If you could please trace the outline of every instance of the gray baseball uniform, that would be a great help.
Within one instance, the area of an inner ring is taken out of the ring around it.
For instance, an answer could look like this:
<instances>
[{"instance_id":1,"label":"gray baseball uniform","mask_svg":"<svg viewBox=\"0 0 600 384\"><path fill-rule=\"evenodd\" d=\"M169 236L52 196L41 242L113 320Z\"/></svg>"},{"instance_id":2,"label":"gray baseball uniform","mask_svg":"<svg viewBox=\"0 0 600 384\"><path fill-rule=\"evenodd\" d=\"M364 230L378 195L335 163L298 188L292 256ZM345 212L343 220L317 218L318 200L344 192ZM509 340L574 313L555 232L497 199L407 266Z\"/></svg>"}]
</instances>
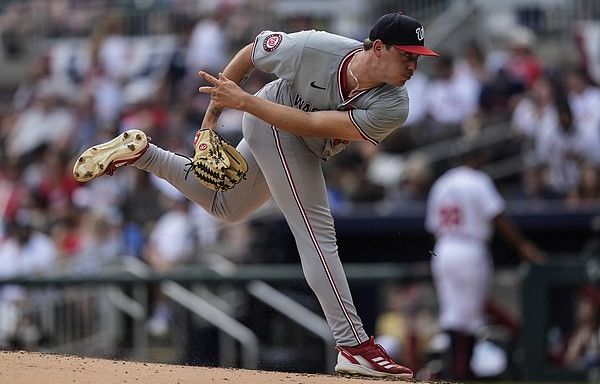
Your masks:
<instances>
[{"instance_id":1,"label":"gray baseball uniform","mask_svg":"<svg viewBox=\"0 0 600 384\"><path fill-rule=\"evenodd\" d=\"M274 127L245 112L243 122L244 138L237 147L247 160L249 167L247 178L230 191L214 192L203 187L192 177L186 179L184 170L187 160L153 145L134 165L141 169L152 172L170 182L190 199L203 207L209 212L225 221L238 221L246 217L272 197L283 213L294 235L306 279L318 298L337 343L344 346L356 345L368 340L361 321L355 309L343 268L338 255L333 219L328 204L326 187L320 163L340 151L347 145L347 141L334 138L299 137ZM253 64L260 70L274 74L279 78L261 89L256 95L272 101L306 111L329 110L346 111L364 139L376 144L404 122L408 113L408 98L405 88L385 85L361 92L348 98L344 89L346 68L356 52L361 50L362 44L357 41L324 32L310 31L288 33L265 31L258 35L254 44L252 56Z\"/></svg>"}]
</instances>

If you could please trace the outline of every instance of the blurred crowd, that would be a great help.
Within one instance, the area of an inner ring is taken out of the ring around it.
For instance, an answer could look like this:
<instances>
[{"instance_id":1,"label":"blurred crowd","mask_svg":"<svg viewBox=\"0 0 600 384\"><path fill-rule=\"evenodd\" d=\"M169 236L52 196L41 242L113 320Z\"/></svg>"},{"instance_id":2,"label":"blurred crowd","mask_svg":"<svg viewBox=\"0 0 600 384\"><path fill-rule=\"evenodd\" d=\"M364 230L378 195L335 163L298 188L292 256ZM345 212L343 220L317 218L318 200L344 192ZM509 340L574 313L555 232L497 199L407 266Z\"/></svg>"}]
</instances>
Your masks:
<instances>
[{"instance_id":1,"label":"blurred crowd","mask_svg":"<svg viewBox=\"0 0 600 384\"><path fill-rule=\"evenodd\" d=\"M211 262L222 256L237 263L258 261L251 245L260 237L249 223L223 226L162 181L136 169L121 169L111 177L102 177L82 186L71 175L74 160L83 149L108 139L125 130L134 128L144 130L153 142L174 152L191 155L194 132L198 129L209 101L196 90L201 85L197 70L218 73L234 53L262 30L327 29L327 24L302 16L280 20L275 17L270 1L227 1L209 11L200 8L197 1L154 2L155 8L136 12L137 18L124 18L126 10L113 8L101 1L73 7L74 1L31 1L10 2L0 15L0 59L9 61L27 54L34 56L27 74L0 104L0 277L41 273L66 266L89 270L128 254L141 259L160 272L188 262ZM443 52L428 71L417 72L407 85L411 101L408 122L376 148L368 143L355 143L324 166L333 210L349 204L384 202L424 202L434 180L452 164L452 152L434 160L429 149L437 143L449 143L461 137L481 135L491 127L502 126L507 140L490 149L491 159L517 155L521 158L515 171L500 181L500 188L507 199L553 200L585 208L600 201L600 90L579 60L563 63L545 62L535 49L536 36L528 28L514 27L497 46L484 48L477 40L468 41L460 52ZM241 113L226 110L221 117L221 133L233 143L241 139ZM243 87L253 93L272 78L256 71ZM43 34L49 43L29 54L23 48L34 34ZM0 298L18 303L24 299L23 293L2 289ZM40 11L49 13L48 22L39 24L30 16ZM411 289L390 294L417 296ZM391 298L390 306L397 309L401 300ZM163 307L155 315L168 317ZM164 329L164 323L157 322L156 329ZM404 301L404 310L413 301ZM8 342L0 338L0 348ZM412 309L411 316L421 316Z\"/></svg>"},{"instance_id":2,"label":"blurred crowd","mask_svg":"<svg viewBox=\"0 0 600 384\"><path fill-rule=\"evenodd\" d=\"M49 43L47 48L35 52L27 74L3 105L0 129L0 235L4 240L0 246L13 247L14 252L0 252L0 257L18 263L26 257L18 257L33 239L41 238L47 257L18 268L27 273L41 271L57 260L67 260L92 252L96 261L126 254L147 259L159 269L167 268L166 264L195 257L194 241L213 245L224 235L222 228L193 207L175 190L161 181L143 173L126 170L84 185L77 183L71 175L73 161L83 149L133 127L144 130L153 142L177 152L189 154L194 133L202 120L208 100L197 92L200 81L196 73L200 67L214 74L224 67L241 39L263 30L260 2L241 3L238 7L225 6L192 17L184 2L177 3L167 12L151 12L143 23L150 28L145 36L131 35L131 21L120 9L75 7L73 14L67 13L70 2L30 2L11 3L0 17L3 28L4 53L10 56L12 40L7 39L28 32L27 21L21 24L14 22L33 9L51 4L50 11L56 14L46 31ZM233 141L240 140L240 114L226 112L223 117L223 134ZM259 73L247 85L248 90L257 89L264 80ZM255 12L258 17L238 19ZM158 260L157 254L166 255L164 260ZM174 242L173 237L182 237L182 241Z\"/></svg>"}]
</instances>

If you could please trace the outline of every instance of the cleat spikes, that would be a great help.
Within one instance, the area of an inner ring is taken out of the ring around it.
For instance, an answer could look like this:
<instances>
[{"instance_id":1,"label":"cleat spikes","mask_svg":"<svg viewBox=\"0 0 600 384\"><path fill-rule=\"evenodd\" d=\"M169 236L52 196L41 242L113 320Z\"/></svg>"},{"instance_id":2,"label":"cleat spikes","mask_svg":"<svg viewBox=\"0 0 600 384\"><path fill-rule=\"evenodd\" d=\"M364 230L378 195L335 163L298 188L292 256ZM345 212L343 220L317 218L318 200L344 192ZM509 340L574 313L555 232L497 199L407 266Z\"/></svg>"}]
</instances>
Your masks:
<instances>
[{"instance_id":1,"label":"cleat spikes","mask_svg":"<svg viewBox=\"0 0 600 384\"><path fill-rule=\"evenodd\" d=\"M112 175L117 168L131 164L141 157L149 147L148 140L144 133L138 130L130 130L107 142L93 146L80 155L75 162L73 170L73 174L76 179L81 182L87 182L97 177L104 175Z\"/></svg>"}]
</instances>

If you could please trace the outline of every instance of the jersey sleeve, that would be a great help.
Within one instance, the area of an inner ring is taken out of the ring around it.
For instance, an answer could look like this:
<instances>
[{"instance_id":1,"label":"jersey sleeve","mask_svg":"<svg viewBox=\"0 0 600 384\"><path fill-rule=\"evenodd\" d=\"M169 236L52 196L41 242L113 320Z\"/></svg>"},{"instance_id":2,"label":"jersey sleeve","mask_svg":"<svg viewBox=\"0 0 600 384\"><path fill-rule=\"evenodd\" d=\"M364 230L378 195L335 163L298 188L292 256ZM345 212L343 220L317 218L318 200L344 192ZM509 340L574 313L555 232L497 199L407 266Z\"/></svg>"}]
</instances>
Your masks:
<instances>
[{"instance_id":1,"label":"jersey sleeve","mask_svg":"<svg viewBox=\"0 0 600 384\"><path fill-rule=\"evenodd\" d=\"M425 221L424 225L426 230L430 233L434 234L437 227L437 216L435 213L435 208L437 207L438 191L437 182L432 187L428 196L426 206Z\"/></svg>"},{"instance_id":2,"label":"jersey sleeve","mask_svg":"<svg viewBox=\"0 0 600 384\"><path fill-rule=\"evenodd\" d=\"M493 182L490 178L486 176L481 184L481 209L487 218L491 219L497 216L505 210L506 206L505 202L501 195L500 195Z\"/></svg>"},{"instance_id":3,"label":"jersey sleeve","mask_svg":"<svg viewBox=\"0 0 600 384\"><path fill-rule=\"evenodd\" d=\"M354 109L349 111L350 118L365 140L372 142L374 144L378 144L393 131L399 127L406 121L408 114L408 98L405 91L401 95L391 93L380 97L366 109Z\"/></svg>"},{"instance_id":4,"label":"jersey sleeve","mask_svg":"<svg viewBox=\"0 0 600 384\"><path fill-rule=\"evenodd\" d=\"M274 74L278 77L289 81L293 80L298 70L298 65L300 61L305 43L308 36L308 31L297 32L288 34L281 32L263 31L256 37L253 48L252 57L252 61L255 67L265 72Z\"/></svg>"}]
</instances>

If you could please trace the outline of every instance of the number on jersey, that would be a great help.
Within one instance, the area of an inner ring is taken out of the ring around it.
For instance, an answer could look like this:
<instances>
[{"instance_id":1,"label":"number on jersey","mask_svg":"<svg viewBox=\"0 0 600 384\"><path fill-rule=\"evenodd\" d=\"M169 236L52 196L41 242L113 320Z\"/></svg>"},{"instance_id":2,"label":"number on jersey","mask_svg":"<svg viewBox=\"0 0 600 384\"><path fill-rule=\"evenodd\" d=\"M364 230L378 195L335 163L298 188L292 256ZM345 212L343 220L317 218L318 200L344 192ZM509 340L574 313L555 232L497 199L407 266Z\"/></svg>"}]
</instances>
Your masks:
<instances>
[{"instance_id":1,"label":"number on jersey","mask_svg":"<svg viewBox=\"0 0 600 384\"><path fill-rule=\"evenodd\" d=\"M442 230L451 230L459 228L461 226L463 219L461 208L458 206L451 205L447 205L439 208L440 228Z\"/></svg>"}]
</instances>

